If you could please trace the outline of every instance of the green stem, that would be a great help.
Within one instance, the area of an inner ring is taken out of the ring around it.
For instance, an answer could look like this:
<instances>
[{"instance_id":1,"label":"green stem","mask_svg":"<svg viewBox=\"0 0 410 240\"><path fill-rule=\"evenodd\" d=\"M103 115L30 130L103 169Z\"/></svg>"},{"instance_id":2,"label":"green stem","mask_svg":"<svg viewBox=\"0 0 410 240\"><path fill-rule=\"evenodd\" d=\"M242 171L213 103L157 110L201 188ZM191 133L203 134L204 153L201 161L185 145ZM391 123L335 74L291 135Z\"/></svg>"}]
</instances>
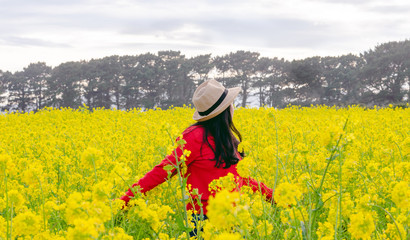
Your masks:
<instances>
[{"instance_id":1,"label":"green stem","mask_svg":"<svg viewBox=\"0 0 410 240\"><path fill-rule=\"evenodd\" d=\"M274 120L276 135L276 162L275 177L273 191L274 192L276 188L278 179L279 171L278 173L279 166L279 162L278 164L279 158L279 150L278 136L277 127L276 118L274 114L272 114Z\"/></svg>"},{"instance_id":2,"label":"green stem","mask_svg":"<svg viewBox=\"0 0 410 240\"><path fill-rule=\"evenodd\" d=\"M314 229L312 229L318 215L318 211L320 210L322 206L318 207L321 202L323 204L321 200L321 194L325 178L326 175L332 161L333 161L336 151L338 148L343 135L344 134L340 134L339 138L336 144L333 148L330 156L328 159L327 164L324 171L319 188L316 190L316 194L315 207L313 210L312 216L312 220L310 224L309 229L310 235ZM345 131L348 121L349 118L347 118L343 128Z\"/></svg>"},{"instance_id":3,"label":"green stem","mask_svg":"<svg viewBox=\"0 0 410 240\"><path fill-rule=\"evenodd\" d=\"M401 159L402 163L404 160L401 150L400 146L397 144L398 143L394 141L394 142L398 149L400 154Z\"/></svg>"},{"instance_id":4,"label":"green stem","mask_svg":"<svg viewBox=\"0 0 410 240\"><path fill-rule=\"evenodd\" d=\"M13 202L11 203L11 207L10 222L10 240L12 240L12 235L13 221L13 209L14 205L13 207Z\"/></svg>"},{"instance_id":5,"label":"green stem","mask_svg":"<svg viewBox=\"0 0 410 240\"><path fill-rule=\"evenodd\" d=\"M95 176L96 184L98 181L98 180L96 168L94 156L93 159L93 164Z\"/></svg>"},{"instance_id":6,"label":"green stem","mask_svg":"<svg viewBox=\"0 0 410 240\"><path fill-rule=\"evenodd\" d=\"M45 211L44 204L45 206L44 193L42 187L41 181L40 180L38 176L36 175L35 175L39 183L41 192L42 194L42 204L43 218L44 232L47 228L46 223Z\"/></svg>"},{"instance_id":7,"label":"green stem","mask_svg":"<svg viewBox=\"0 0 410 240\"><path fill-rule=\"evenodd\" d=\"M184 211L185 228L186 236L187 240L189 240L189 235L188 228L189 230L188 219L188 214L186 209L185 200L185 188L181 174L180 164L182 163L182 159L180 162L176 151L178 150L176 148L174 151L174 155L176 162L176 166L174 166L177 170L178 178L178 182L180 186L181 190L183 207ZM171 139L172 142L172 137L167 128L166 131Z\"/></svg>"},{"instance_id":8,"label":"green stem","mask_svg":"<svg viewBox=\"0 0 410 240\"><path fill-rule=\"evenodd\" d=\"M401 240L403 239L402 235L398 226L395 220L391 214L385 209L383 207L373 204L369 204L372 206L377 207L385 211L390 217L393 221L393 222L395 225L399 234Z\"/></svg>"},{"instance_id":9,"label":"green stem","mask_svg":"<svg viewBox=\"0 0 410 240\"><path fill-rule=\"evenodd\" d=\"M176 152L176 149L174 152L176 160L176 167L178 175L178 180L180 187L182 196L182 200L184 212L185 225L186 229L185 231L186 233L187 240L189 240L189 236L188 227L189 229L188 220L188 216L185 203L185 188L181 174L180 163L182 163L182 159L181 162L180 162Z\"/></svg>"},{"instance_id":10,"label":"green stem","mask_svg":"<svg viewBox=\"0 0 410 240\"><path fill-rule=\"evenodd\" d=\"M340 136L335 147L333 149L329 158L323 174L319 188L317 191L317 194L320 195L322 190L325 178L326 175L330 165L335 155L335 153L342 137L342 135L340 135Z\"/></svg>"},{"instance_id":11,"label":"green stem","mask_svg":"<svg viewBox=\"0 0 410 240\"><path fill-rule=\"evenodd\" d=\"M114 233L114 217L112 205L112 201L110 201L110 205L111 215L111 229ZM112 195L111 196L112 198Z\"/></svg>"},{"instance_id":12,"label":"green stem","mask_svg":"<svg viewBox=\"0 0 410 240\"><path fill-rule=\"evenodd\" d=\"M336 230L341 226L342 210L342 196L343 198L342 191L342 159L340 153L339 154L339 190L338 207L338 211L336 214L335 234L335 239L337 239L337 234L338 234Z\"/></svg>"},{"instance_id":13,"label":"green stem","mask_svg":"<svg viewBox=\"0 0 410 240\"><path fill-rule=\"evenodd\" d=\"M4 168L5 184L5 188L6 204L6 209L8 209L8 192L7 181L6 168ZM9 231L10 226L9 225L9 221L6 215L7 225L7 229L6 238L10 235L10 240L11 240L11 233Z\"/></svg>"}]
</instances>

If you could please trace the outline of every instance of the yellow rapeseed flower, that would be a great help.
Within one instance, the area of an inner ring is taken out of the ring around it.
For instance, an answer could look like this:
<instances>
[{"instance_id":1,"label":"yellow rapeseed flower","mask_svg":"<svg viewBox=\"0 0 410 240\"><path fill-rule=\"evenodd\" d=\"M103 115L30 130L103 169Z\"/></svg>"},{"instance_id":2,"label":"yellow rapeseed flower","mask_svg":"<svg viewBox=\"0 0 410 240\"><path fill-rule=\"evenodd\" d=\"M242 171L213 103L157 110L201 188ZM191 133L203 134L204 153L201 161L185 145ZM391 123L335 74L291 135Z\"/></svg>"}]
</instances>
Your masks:
<instances>
[{"instance_id":1,"label":"yellow rapeseed flower","mask_svg":"<svg viewBox=\"0 0 410 240\"><path fill-rule=\"evenodd\" d=\"M104 180L94 185L93 189L92 194L93 199L99 201L105 201L109 199L110 199L111 193L113 186L113 184L107 181Z\"/></svg>"},{"instance_id":2,"label":"yellow rapeseed flower","mask_svg":"<svg viewBox=\"0 0 410 240\"><path fill-rule=\"evenodd\" d=\"M372 233L373 233L375 229L374 220L372 214L367 212L359 212L356 214L354 214L350 216L350 220L349 231L352 235L353 237L357 239L361 239L365 240L372 239Z\"/></svg>"},{"instance_id":3,"label":"yellow rapeseed flower","mask_svg":"<svg viewBox=\"0 0 410 240\"><path fill-rule=\"evenodd\" d=\"M241 240L242 238L242 236L238 233L234 233L224 232L214 237L214 240Z\"/></svg>"},{"instance_id":4,"label":"yellow rapeseed flower","mask_svg":"<svg viewBox=\"0 0 410 240\"><path fill-rule=\"evenodd\" d=\"M102 240L133 240L133 237L125 233L124 229L119 227L115 227L115 228L108 231L110 232L106 235L102 237Z\"/></svg>"},{"instance_id":5,"label":"yellow rapeseed flower","mask_svg":"<svg viewBox=\"0 0 410 240\"><path fill-rule=\"evenodd\" d=\"M213 180L209 185L209 187L208 187L211 192L218 192L224 189L229 190L227 191L232 191L238 187L234 176L232 173L228 173L226 176Z\"/></svg>"},{"instance_id":6,"label":"yellow rapeseed flower","mask_svg":"<svg viewBox=\"0 0 410 240\"><path fill-rule=\"evenodd\" d=\"M256 163L253 158L249 157L246 157L239 161L239 162L237 165L237 170L239 175L244 178L252 176L255 168L256 167Z\"/></svg>"},{"instance_id":7,"label":"yellow rapeseed flower","mask_svg":"<svg viewBox=\"0 0 410 240\"><path fill-rule=\"evenodd\" d=\"M29 210L23 213L18 214L13 220L14 220L13 227L13 231L15 236L29 236L36 235L37 233L41 231L42 217Z\"/></svg>"},{"instance_id":8,"label":"yellow rapeseed flower","mask_svg":"<svg viewBox=\"0 0 410 240\"><path fill-rule=\"evenodd\" d=\"M392 190L392 194L391 192L393 202L395 203L398 208L402 208L404 210L410 210L410 186L408 182L402 181L398 183L397 183Z\"/></svg>"},{"instance_id":9,"label":"yellow rapeseed flower","mask_svg":"<svg viewBox=\"0 0 410 240\"><path fill-rule=\"evenodd\" d=\"M0 153L0 176L2 176L4 171L6 171L8 164L11 164L12 162L11 157L9 155L2 153Z\"/></svg>"},{"instance_id":10,"label":"yellow rapeseed flower","mask_svg":"<svg viewBox=\"0 0 410 240\"><path fill-rule=\"evenodd\" d=\"M15 190L10 190L8 193L8 205L11 206L12 206L16 209L18 209L24 206L25 201L24 197L19 191Z\"/></svg>"},{"instance_id":11,"label":"yellow rapeseed flower","mask_svg":"<svg viewBox=\"0 0 410 240\"><path fill-rule=\"evenodd\" d=\"M273 228L272 224L268 221L266 220L262 220L264 221L259 220L257 225L256 228L258 235L262 236L263 237L268 236L272 233L273 229Z\"/></svg>"},{"instance_id":12,"label":"yellow rapeseed flower","mask_svg":"<svg viewBox=\"0 0 410 240\"><path fill-rule=\"evenodd\" d=\"M6 207L6 200L5 199L0 197L0 212L2 212Z\"/></svg>"},{"instance_id":13,"label":"yellow rapeseed flower","mask_svg":"<svg viewBox=\"0 0 410 240\"><path fill-rule=\"evenodd\" d=\"M240 197L238 192L231 192L225 189L222 190L215 195L215 197L210 197L207 208L208 212L207 215L211 223L219 228L224 229L229 229L235 225L237 221L234 215L235 209L235 204L239 203Z\"/></svg>"},{"instance_id":14,"label":"yellow rapeseed flower","mask_svg":"<svg viewBox=\"0 0 410 240\"><path fill-rule=\"evenodd\" d=\"M7 229L7 223L5 219L1 216L0 217L0 239L6 239Z\"/></svg>"},{"instance_id":15,"label":"yellow rapeseed flower","mask_svg":"<svg viewBox=\"0 0 410 240\"><path fill-rule=\"evenodd\" d=\"M390 239L408 239L406 238L407 236L406 231L401 223L396 222L395 224L391 223L389 223L387 224L387 228L385 232L389 238Z\"/></svg>"},{"instance_id":16,"label":"yellow rapeseed flower","mask_svg":"<svg viewBox=\"0 0 410 240\"><path fill-rule=\"evenodd\" d=\"M298 200L300 200L302 193L297 185L286 182L281 184L275 189L274 198L278 206L283 207L287 207L290 205L296 205Z\"/></svg>"},{"instance_id":17,"label":"yellow rapeseed flower","mask_svg":"<svg viewBox=\"0 0 410 240\"><path fill-rule=\"evenodd\" d=\"M334 225L328 221L327 221L323 223L321 222L319 222L319 226L316 233L318 235L319 239L324 240L332 240L335 238L335 234Z\"/></svg>"},{"instance_id":18,"label":"yellow rapeseed flower","mask_svg":"<svg viewBox=\"0 0 410 240\"><path fill-rule=\"evenodd\" d=\"M82 153L81 158L81 162L83 167L89 169L99 168L101 165L103 160L102 157L102 153L101 151L97 149L92 147L89 147Z\"/></svg>"}]
</instances>

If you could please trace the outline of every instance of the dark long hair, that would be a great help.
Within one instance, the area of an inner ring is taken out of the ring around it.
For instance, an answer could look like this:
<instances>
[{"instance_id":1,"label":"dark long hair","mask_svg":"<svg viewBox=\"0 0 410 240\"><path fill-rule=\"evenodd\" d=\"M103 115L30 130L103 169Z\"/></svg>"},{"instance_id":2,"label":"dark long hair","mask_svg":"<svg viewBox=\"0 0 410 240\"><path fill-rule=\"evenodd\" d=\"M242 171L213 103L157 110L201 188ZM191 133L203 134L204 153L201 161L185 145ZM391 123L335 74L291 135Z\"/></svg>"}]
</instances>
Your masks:
<instances>
[{"instance_id":1,"label":"dark long hair","mask_svg":"<svg viewBox=\"0 0 410 240\"><path fill-rule=\"evenodd\" d=\"M218 168L222 166L225 168L229 168L230 166L238 163L239 159L236 154L238 146L242 139L241 135L234 125L232 119L230 110L231 106L225 110L217 116L205 121L195 123L194 125L204 127L205 131L203 138L203 143L207 143L214 153L216 162L214 166ZM215 150L211 145L208 140L209 135L213 136L215 144ZM238 136L239 140L235 137L234 133ZM243 153L239 153L243 157Z\"/></svg>"}]
</instances>

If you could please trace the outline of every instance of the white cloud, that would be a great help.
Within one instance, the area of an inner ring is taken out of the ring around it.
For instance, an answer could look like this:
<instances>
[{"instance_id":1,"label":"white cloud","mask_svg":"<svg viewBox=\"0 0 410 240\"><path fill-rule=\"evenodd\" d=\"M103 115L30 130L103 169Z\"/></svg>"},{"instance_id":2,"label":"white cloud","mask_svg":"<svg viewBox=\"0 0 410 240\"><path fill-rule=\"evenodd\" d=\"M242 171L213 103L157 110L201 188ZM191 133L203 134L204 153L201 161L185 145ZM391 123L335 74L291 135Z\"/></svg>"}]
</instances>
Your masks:
<instances>
[{"instance_id":1,"label":"white cloud","mask_svg":"<svg viewBox=\"0 0 410 240\"><path fill-rule=\"evenodd\" d=\"M260 0L251 1L237 0L203 0L197 1L181 0L177 1L157 0L146 1L138 0L128 0L110 1L106 0L70 1L42 0L35 1L23 0L5 1L0 0L0 70L21 70L31 62L44 61L50 65L55 66L64 61L97 58L115 54L121 55L154 52L161 50L179 50L186 56L211 53L215 56L238 50L258 51L263 56L293 58L302 58L318 55L340 55L352 52L357 54L384 42L402 40L409 37L408 27L410 23L410 3L406 0L392 0L388 1L374 0L291 0L284 1Z\"/></svg>"}]
</instances>

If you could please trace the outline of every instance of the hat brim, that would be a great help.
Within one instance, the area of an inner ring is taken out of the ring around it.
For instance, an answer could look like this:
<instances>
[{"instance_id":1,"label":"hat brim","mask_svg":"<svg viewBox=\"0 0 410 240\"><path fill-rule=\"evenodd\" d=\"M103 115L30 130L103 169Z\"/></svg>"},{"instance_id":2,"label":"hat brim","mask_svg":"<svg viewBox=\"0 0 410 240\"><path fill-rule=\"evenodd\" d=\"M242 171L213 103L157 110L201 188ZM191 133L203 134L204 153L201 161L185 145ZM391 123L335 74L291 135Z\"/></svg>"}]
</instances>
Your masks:
<instances>
[{"instance_id":1,"label":"hat brim","mask_svg":"<svg viewBox=\"0 0 410 240\"><path fill-rule=\"evenodd\" d=\"M210 119L218 115L224 111L225 109L231 105L237 96L241 91L241 88L239 87L235 87L233 88L228 88L228 93L225 98L219 106L213 111L209 114L204 116L199 115L198 111L196 109L193 116L193 118L194 120L199 121L205 121Z\"/></svg>"}]
</instances>

